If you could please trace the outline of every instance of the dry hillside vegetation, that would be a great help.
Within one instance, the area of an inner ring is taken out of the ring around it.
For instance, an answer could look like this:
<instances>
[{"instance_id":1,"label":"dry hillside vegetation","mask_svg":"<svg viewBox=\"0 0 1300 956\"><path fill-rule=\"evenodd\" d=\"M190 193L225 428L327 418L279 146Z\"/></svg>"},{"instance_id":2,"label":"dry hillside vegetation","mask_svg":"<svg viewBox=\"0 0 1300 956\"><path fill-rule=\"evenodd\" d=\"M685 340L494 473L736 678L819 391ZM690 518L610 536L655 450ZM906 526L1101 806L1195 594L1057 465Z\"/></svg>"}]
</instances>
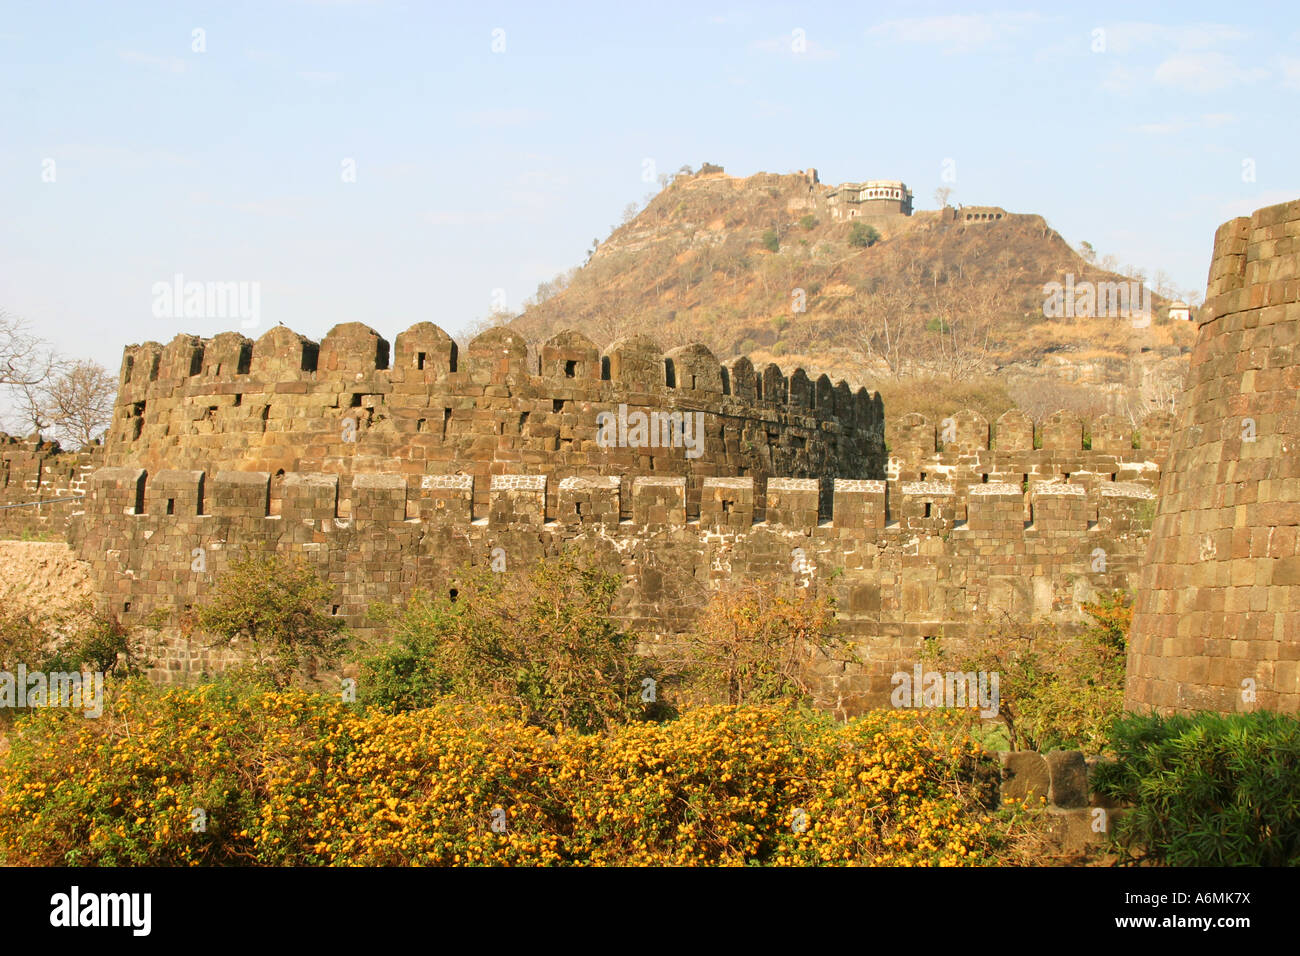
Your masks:
<instances>
[{"instance_id":1,"label":"dry hillside vegetation","mask_svg":"<svg viewBox=\"0 0 1300 956\"><path fill-rule=\"evenodd\" d=\"M598 247L585 265L542 285L514 326L537 342L564 328L579 328L600 347L631 334L651 334L665 349L700 340L723 359L746 353L756 362L775 361L789 371L798 366L872 388L926 380L942 392L985 382L993 405L1015 403L1035 414L1044 403L1090 415L1106 411L1131 414L1136 421L1153 408L1168 408L1180 384L1194 332L1191 323L1169 323L1162 316L1169 302L1153 294L1156 321L1141 330L1128 318L1045 318L1043 286L1072 274L1077 282L1129 282L1128 277L1099 269L1080 256L1039 215L1014 215L989 223L944 222L937 211L834 222L821 194L803 175L760 174L744 179L710 173L678 177ZM867 246L853 228L859 222L873 226L880 238Z\"/></svg>"}]
</instances>

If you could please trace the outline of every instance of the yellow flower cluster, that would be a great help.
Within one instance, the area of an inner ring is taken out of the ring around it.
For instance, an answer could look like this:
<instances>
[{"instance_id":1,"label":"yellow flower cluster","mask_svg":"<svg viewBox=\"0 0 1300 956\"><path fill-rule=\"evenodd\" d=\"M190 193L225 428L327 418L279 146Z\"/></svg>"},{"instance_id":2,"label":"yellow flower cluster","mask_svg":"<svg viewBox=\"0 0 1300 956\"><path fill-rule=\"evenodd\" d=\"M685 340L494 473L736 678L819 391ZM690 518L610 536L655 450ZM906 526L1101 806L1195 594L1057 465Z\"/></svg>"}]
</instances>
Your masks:
<instances>
[{"instance_id":1,"label":"yellow flower cluster","mask_svg":"<svg viewBox=\"0 0 1300 956\"><path fill-rule=\"evenodd\" d=\"M663 724L630 724L606 736L539 730L497 709L450 703L399 715L364 710L305 693L244 694L204 687L163 692L134 687L119 695L97 722L54 712L36 713L21 724L0 770L0 860L26 864L501 865L973 865L991 862L998 841L987 810L986 757L966 733L961 717L940 712L878 711L844 724L786 706L705 707Z\"/></svg>"}]
</instances>

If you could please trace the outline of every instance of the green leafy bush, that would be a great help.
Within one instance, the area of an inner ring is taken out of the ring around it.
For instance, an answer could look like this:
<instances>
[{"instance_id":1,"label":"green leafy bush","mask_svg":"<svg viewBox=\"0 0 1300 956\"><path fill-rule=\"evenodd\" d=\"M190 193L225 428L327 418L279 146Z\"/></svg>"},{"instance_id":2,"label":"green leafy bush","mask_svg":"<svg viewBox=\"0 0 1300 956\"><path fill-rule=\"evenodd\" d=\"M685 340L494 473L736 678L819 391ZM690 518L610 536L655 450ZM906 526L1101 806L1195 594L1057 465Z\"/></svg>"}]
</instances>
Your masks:
<instances>
[{"instance_id":1,"label":"green leafy bush","mask_svg":"<svg viewBox=\"0 0 1300 956\"><path fill-rule=\"evenodd\" d=\"M850 245L858 247L869 247L880 241L880 234L873 226L860 222L855 222L851 229L849 240Z\"/></svg>"},{"instance_id":2,"label":"green leafy bush","mask_svg":"<svg viewBox=\"0 0 1300 956\"><path fill-rule=\"evenodd\" d=\"M247 556L233 560L227 570L218 576L211 598L195 608L185 627L197 626L216 637L212 646L230 646L244 638L252 647L251 675L265 678L273 687L286 687L297 667L314 668L318 662L328 665L336 661L344 640L345 621L324 611L334 591L305 561L288 561L275 555Z\"/></svg>"},{"instance_id":3,"label":"green leafy bush","mask_svg":"<svg viewBox=\"0 0 1300 956\"><path fill-rule=\"evenodd\" d=\"M1268 712L1226 715L1202 713L1191 716L1128 716L1116 724L1112 739L1118 762L1098 766L1093 788L1115 800L1132 804L1133 809L1116 822L1115 839L1131 853L1144 852L1148 857L1173 866L1265 866L1300 865L1300 722L1295 717Z\"/></svg>"},{"instance_id":4,"label":"green leafy bush","mask_svg":"<svg viewBox=\"0 0 1300 956\"><path fill-rule=\"evenodd\" d=\"M48 673L87 670L120 676L139 673L151 663L144 655L139 641L116 618L95 612L88 603L56 612L9 606L0 607L0 669L13 673L21 663L29 670Z\"/></svg>"},{"instance_id":5,"label":"green leafy bush","mask_svg":"<svg viewBox=\"0 0 1300 956\"><path fill-rule=\"evenodd\" d=\"M962 644L956 653L962 671L983 671L999 673L999 716L1005 725L1011 749L1082 749L1095 753L1106 750L1111 726L1123 713L1127 636L1132 614L1131 598L1123 591L1101 596L1097 603L1083 605L1092 621L1078 634L1064 633L1050 621L1024 621L1005 615L987 624L977 637ZM951 649L940 646L940 656L946 656Z\"/></svg>"},{"instance_id":6,"label":"green leafy bush","mask_svg":"<svg viewBox=\"0 0 1300 956\"><path fill-rule=\"evenodd\" d=\"M49 672L68 672L84 669L103 673L140 674L151 662L147 660L137 642L132 640L130 630L113 617L95 615L83 623L69 639L58 646L44 662L42 669Z\"/></svg>"},{"instance_id":7,"label":"green leafy bush","mask_svg":"<svg viewBox=\"0 0 1300 956\"><path fill-rule=\"evenodd\" d=\"M761 239L762 245L770 251L776 253L779 249L780 241L778 235L774 229L769 228L763 234Z\"/></svg>"},{"instance_id":8,"label":"green leafy bush","mask_svg":"<svg viewBox=\"0 0 1300 956\"><path fill-rule=\"evenodd\" d=\"M800 218L799 223L803 230L810 231L818 226L818 220L815 215L809 213Z\"/></svg>"},{"instance_id":9,"label":"green leafy bush","mask_svg":"<svg viewBox=\"0 0 1300 956\"><path fill-rule=\"evenodd\" d=\"M0 605L0 668L9 671L15 670L20 663L35 669L38 661L43 661L47 652L46 645L54 639L49 620L33 610Z\"/></svg>"},{"instance_id":10,"label":"green leafy bush","mask_svg":"<svg viewBox=\"0 0 1300 956\"><path fill-rule=\"evenodd\" d=\"M655 672L653 661L634 654L635 640L616 620L611 609L620 584L618 576L569 556L548 560L541 559L521 572L471 568L456 576L456 595L417 593L402 609L376 608L377 617L392 628L393 642L361 662L359 699L397 712L427 705L443 695L507 705L529 723L549 728L559 725L589 731L658 713L659 699L642 701L643 680Z\"/></svg>"}]
</instances>

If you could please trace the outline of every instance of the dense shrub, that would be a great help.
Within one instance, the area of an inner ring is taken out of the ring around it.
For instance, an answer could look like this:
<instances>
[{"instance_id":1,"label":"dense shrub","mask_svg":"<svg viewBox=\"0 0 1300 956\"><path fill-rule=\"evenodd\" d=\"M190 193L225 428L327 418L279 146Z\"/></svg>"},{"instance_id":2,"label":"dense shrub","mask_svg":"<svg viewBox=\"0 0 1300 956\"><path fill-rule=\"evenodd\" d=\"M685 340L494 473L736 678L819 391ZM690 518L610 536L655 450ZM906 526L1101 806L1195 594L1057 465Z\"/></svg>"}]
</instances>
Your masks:
<instances>
[{"instance_id":1,"label":"dense shrub","mask_svg":"<svg viewBox=\"0 0 1300 956\"><path fill-rule=\"evenodd\" d=\"M427 706L441 698L504 705L526 722L547 729L557 726L591 732L631 721L672 717L680 706L811 701L811 665L826 658L849 659L852 652L836 637L833 604L825 590L756 583L720 587L713 592L688 635L659 647L654 657L636 654L634 637L623 629L612 608L619 588L619 576L566 554L512 572L466 567L456 578L455 596L418 593L402 608L376 607L373 616L387 628L391 641L360 662L359 701L395 712Z\"/></svg>"},{"instance_id":2,"label":"dense shrub","mask_svg":"<svg viewBox=\"0 0 1300 956\"><path fill-rule=\"evenodd\" d=\"M30 668L37 668L37 661L43 661L49 652L48 647L56 640L58 635L51 620L32 610L0 605L0 668L13 672L21 662Z\"/></svg>"},{"instance_id":3,"label":"dense shrub","mask_svg":"<svg viewBox=\"0 0 1300 956\"><path fill-rule=\"evenodd\" d=\"M1118 762L1098 766L1094 788L1116 800L1132 804L1134 808L1118 820L1114 836L1128 850L1174 866L1263 866L1300 865L1300 722L1295 717L1266 712L1226 715L1203 713L1192 716L1128 716L1116 725L1112 739Z\"/></svg>"},{"instance_id":4,"label":"dense shrub","mask_svg":"<svg viewBox=\"0 0 1300 956\"><path fill-rule=\"evenodd\" d=\"M246 556L233 560L227 569L217 576L212 595L195 608L183 626L195 626L214 636L213 646L230 646L243 639L251 649L250 666L254 674L266 678L273 687L286 687L299 667L312 671L319 664L331 664L336 661L345 640L343 619L326 613L325 608L334 590L312 567L300 559L292 561L275 554Z\"/></svg>"},{"instance_id":5,"label":"dense shrub","mask_svg":"<svg viewBox=\"0 0 1300 956\"><path fill-rule=\"evenodd\" d=\"M989 774L977 773L977 748L963 732L959 716L876 711L841 726L824 715L782 707L701 708L672 723L631 727L601 747L597 774L588 773L573 839L583 858L594 863L812 865L816 864L955 865L988 862L997 844L985 806L996 801Z\"/></svg>"},{"instance_id":6,"label":"dense shrub","mask_svg":"<svg viewBox=\"0 0 1300 956\"><path fill-rule=\"evenodd\" d=\"M790 707L703 708L669 723L625 725L606 736L551 731L528 725L501 709L449 703L398 714L352 707L304 692L237 691L220 685L160 692L134 683L110 700L99 721L48 709L22 720L0 772L0 861L10 864L426 864L828 864L964 865L990 862L999 850L998 829L986 807L995 801L993 775L958 714L879 710L846 724ZM199 808L206 812L205 827L195 826Z\"/></svg>"},{"instance_id":7,"label":"dense shrub","mask_svg":"<svg viewBox=\"0 0 1300 956\"><path fill-rule=\"evenodd\" d=\"M999 675L999 717L1005 725L1009 749L1033 749L1045 752L1055 749L1083 749L1096 754L1107 749L1110 728L1123 712L1127 635L1132 613L1131 596L1117 591L1083 606L1092 621L1077 634L1063 632L1050 621L1025 621L1006 615L986 623L976 638L967 641L953 653L941 646L942 655L957 658L961 670L995 672Z\"/></svg>"},{"instance_id":8,"label":"dense shrub","mask_svg":"<svg viewBox=\"0 0 1300 956\"><path fill-rule=\"evenodd\" d=\"M869 247L880 241L880 233L872 226L862 222L854 222L850 232L849 244L858 247Z\"/></svg>"},{"instance_id":9,"label":"dense shrub","mask_svg":"<svg viewBox=\"0 0 1300 956\"><path fill-rule=\"evenodd\" d=\"M621 583L618 576L570 555L540 560L525 569L496 572L487 567L465 568L456 578L456 595L418 593L401 609L375 608L378 619L388 625L394 641L362 661L358 687L361 701L398 711L424 706L445 695L508 706L525 721L548 728L557 725L588 731L654 714L641 699L642 680L657 675L652 661L635 655L635 641L614 616L613 603Z\"/></svg>"},{"instance_id":10,"label":"dense shrub","mask_svg":"<svg viewBox=\"0 0 1300 956\"><path fill-rule=\"evenodd\" d=\"M94 671L117 677L139 673L150 664L137 636L112 616L95 612L89 604L82 604L55 613L17 606L0 606L0 671L15 672L21 663L28 671L57 672Z\"/></svg>"},{"instance_id":11,"label":"dense shrub","mask_svg":"<svg viewBox=\"0 0 1300 956\"><path fill-rule=\"evenodd\" d=\"M764 247L770 251L775 253L779 250L780 242L777 232L773 229L769 228L762 233L761 242Z\"/></svg>"},{"instance_id":12,"label":"dense shrub","mask_svg":"<svg viewBox=\"0 0 1300 956\"><path fill-rule=\"evenodd\" d=\"M48 672L60 671L67 672L85 669L105 673L115 673L121 676L141 673L150 663L139 642L133 639L131 630L114 617L103 615L95 615L85 618L67 639L57 643L40 668Z\"/></svg>"},{"instance_id":13,"label":"dense shrub","mask_svg":"<svg viewBox=\"0 0 1300 956\"><path fill-rule=\"evenodd\" d=\"M833 602L825 591L811 586L780 588L764 581L719 587L712 595L684 641L682 668L689 703L763 703L791 700L812 702L811 665L822 655L851 656L836 636Z\"/></svg>"},{"instance_id":14,"label":"dense shrub","mask_svg":"<svg viewBox=\"0 0 1300 956\"><path fill-rule=\"evenodd\" d=\"M330 731L339 729L344 709L321 697L305 694L283 696L239 691L227 684L163 693L134 681L107 700L103 717L88 720L78 713L53 708L34 711L20 721L11 737L11 750L0 768L0 851L5 861L49 865L165 865L274 862L283 856L280 833L262 823L268 781L278 774L297 773L319 787L328 746L338 746ZM286 795L293 789L286 783L276 793ZM206 815L200 830L195 809Z\"/></svg>"}]
</instances>

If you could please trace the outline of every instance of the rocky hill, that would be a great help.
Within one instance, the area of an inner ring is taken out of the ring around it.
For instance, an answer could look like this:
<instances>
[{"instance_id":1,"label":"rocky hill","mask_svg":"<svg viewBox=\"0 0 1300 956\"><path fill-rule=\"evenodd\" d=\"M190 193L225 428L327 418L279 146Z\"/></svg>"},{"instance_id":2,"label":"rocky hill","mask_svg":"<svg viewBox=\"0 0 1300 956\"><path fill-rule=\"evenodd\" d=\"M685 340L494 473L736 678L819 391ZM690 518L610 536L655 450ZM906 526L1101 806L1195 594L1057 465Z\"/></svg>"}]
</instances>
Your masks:
<instances>
[{"instance_id":1,"label":"rocky hill","mask_svg":"<svg viewBox=\"0 0 1300 956\"><path fill-rule=\"evenodd\" d=\"M975 402L992 413L1016 403L1034 413L1070 406L1087 416L1105 411L1140 417L1153 407L1166 407L1179 390L1195 323L1167 320L1167 299L1151 294L1154 319L1145 323L1125 317L1047 316L1045 284L1122 283L1135 290L1131 278L1100 269L1079 254L1039 216L997 211L969 221L970 208L839 217L833 187L817 182L815 173L737 178L713 171L680 175L598 246L584 265L544 285L513 324L535 341L562 328L579 328L600 346L631 334L649 334L667 348L700 340L723 359L739 353L792 368L798 365L890 393L927 383L924 393L976 391Z\"/></svg>"}]
</instances>

